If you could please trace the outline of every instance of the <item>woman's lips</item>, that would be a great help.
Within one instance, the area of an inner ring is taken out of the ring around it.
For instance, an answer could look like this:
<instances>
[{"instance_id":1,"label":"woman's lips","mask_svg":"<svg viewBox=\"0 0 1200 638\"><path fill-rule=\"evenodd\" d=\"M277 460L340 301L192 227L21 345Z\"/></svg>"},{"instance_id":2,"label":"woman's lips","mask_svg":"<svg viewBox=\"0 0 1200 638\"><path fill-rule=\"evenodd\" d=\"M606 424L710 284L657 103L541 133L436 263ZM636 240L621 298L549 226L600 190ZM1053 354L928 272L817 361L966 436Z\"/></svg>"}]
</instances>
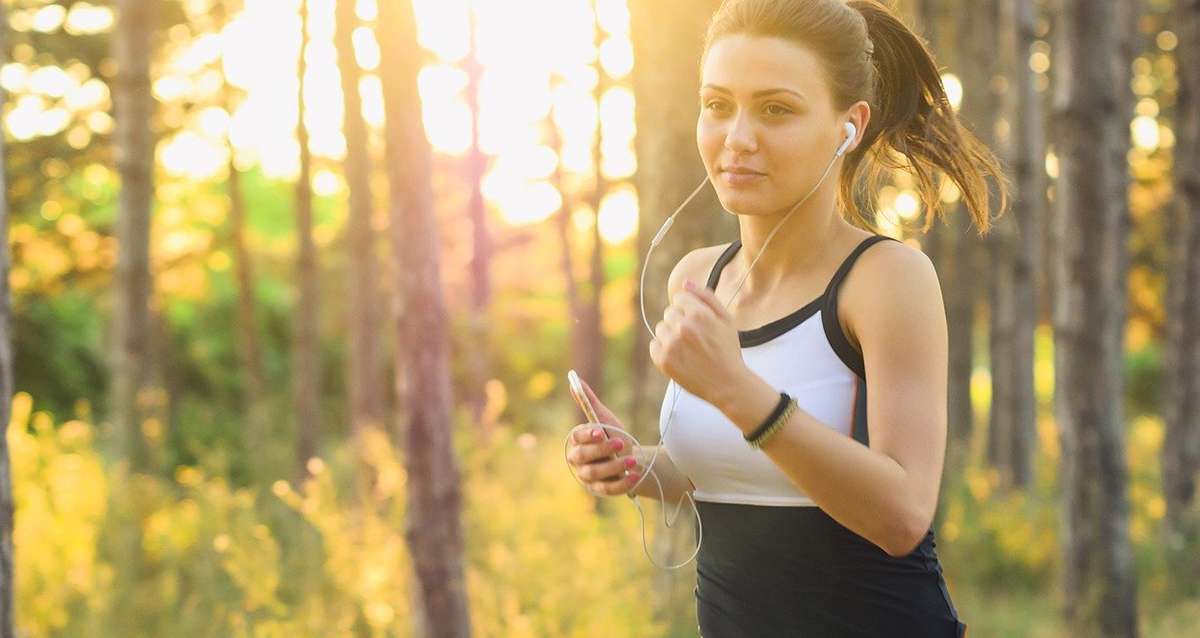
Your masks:
<instances>
[{"instance_id":1,"label":"woman's lips","mask_svg":"<svg viewBox=\"0 0 1200 638\"><path fill-rule=\"evenodd\" d=\"M746 172L736 172L727 170L723 170L720 174L723 180L727 185L734 186L744 186L753 184L766 175L760 173Z\"/></svg>"}]
</instances>

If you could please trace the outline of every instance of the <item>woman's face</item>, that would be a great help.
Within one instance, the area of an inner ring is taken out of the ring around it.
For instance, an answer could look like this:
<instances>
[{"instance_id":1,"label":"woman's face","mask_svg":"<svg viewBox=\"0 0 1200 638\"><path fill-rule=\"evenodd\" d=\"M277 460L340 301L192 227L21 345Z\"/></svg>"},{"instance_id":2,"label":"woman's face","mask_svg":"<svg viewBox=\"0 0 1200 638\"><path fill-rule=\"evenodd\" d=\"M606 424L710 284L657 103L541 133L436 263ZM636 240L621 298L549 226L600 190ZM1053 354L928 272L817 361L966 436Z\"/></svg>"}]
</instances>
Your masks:
<instances>
[{"instance_id":1,"label":"woman's face","mask_svg":"<svg viewBox=\"0 0 1200 638\"><path fill-rule=\"evenodd\" d=\"M703 64L697 135L698 147L709 177L724 208L736 214L762 215L786 212L812 189L844 138L845 114L834 110L828 86L818 59L808 48L778 37L736 35L721 37L710 46ZM837 173L832 169L824 183L835 184Z\"/></svg>"}]
</instances>

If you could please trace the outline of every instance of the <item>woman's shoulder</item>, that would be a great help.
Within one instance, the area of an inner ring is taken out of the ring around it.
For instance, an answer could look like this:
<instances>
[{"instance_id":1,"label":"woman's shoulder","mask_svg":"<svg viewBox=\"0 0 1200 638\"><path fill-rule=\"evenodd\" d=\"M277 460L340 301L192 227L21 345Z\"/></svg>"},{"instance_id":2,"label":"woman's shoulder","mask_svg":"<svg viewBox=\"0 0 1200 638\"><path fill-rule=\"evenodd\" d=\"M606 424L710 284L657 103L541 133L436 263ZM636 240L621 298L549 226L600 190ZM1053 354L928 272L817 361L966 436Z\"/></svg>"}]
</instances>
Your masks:
<instances>
[{"instance_id":1,"label":"woman's shoulder","mask_svg":"<svg viewBox=\"0 0 1200 638\"><path fill-rule=\"evenodd\" d=\"M690 279L697 283L704 285L719 256L733 243L727 242L722 244L697 248L690 251L682 256L673 268L668 278L668 302L673 301L676 293L683 288L684 281Z\"/></svg>"}]
</instances>

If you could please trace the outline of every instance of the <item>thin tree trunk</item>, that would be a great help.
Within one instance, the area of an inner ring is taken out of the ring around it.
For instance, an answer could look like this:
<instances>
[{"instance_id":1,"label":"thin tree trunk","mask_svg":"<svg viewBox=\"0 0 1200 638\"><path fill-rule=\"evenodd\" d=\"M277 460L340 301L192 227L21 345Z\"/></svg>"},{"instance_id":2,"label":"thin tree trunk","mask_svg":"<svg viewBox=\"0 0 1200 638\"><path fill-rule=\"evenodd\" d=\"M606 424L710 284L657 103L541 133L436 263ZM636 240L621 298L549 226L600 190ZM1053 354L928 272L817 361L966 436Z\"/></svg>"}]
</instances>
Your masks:
<instances>
[{"instance_id":1,"label":"thin tree trunk","mask_svg":"<svg viewBox=\"0 0 1200 638\"><path fill-rule=\"evenodd\" d=\"M119 192L116 231L119 246L113 324L114 341L112 373L111 422L124 439L126 453L134 470L148 470L148 449L141 432L142 414L138 399L150 381L150 322L149 301L151 285L149 240L152 208L154 143L149 128L152 106L149 73L149 36L151 5L135 0L120 0L117 5L117 22L113 36L114 56L118 66L118 79L113 88L115 131L114 148L121 185Z\"/></svg>"},{"instance_id":2,"label":"thin tree trunk","mask_svg":"<svg viewBox=\"0 0 1200 638\"><path fill-rule=\"evenodd\" d=\"M358 21L355 11L356 0L337 0L335 38L344 103L343 128L346 140L346 154L344 166L349 192L347 228L348 238L347 325L349 332L350 348L347 373L349 390L351 427L357 440L365 427L383 428L385 411L383 369L383 362L380 358L379 335L381 320L379 309L378 267L371 221L373 213L367 128L363 117L359 84L362 73L355 58L352 36Z\"/></svg>"},{"instance_id":3,"label":"thin tree trunk","mask_svg":"<svg viewBox=\"0 0 1200 638\"><path fill-rule=\"evenodd\" d=\"M304 56L308 41L308 17L307 0L300 0L301 43L298 58L298 72L299 82L297 96L298 113L297 130L300 158L300 169L296 184L297 230L298 252L297 267L298 301L296 309L293 372L293 396L297 426L295 480L297 485L309 475L308 462L316 453L317 436L320 419L320 393L318 325L317 319L318 301L316 250L312 234L313 224L311 181L311 154L308 147L309 136L305 122L304 98L306 63Z\"/></svg>"},{"instance_id":4,"label":"thin tree trunk","mask_svg":"<svg viewBox=\"0 0 1200 638\"><path fill-rule=\"evenodd\" d=\"M1033 266L1040 261L1041 236L1039 223L1046 209L1044 170L1045 145L1041 97L1035 86L1036 76L1027 62L1036 38L1036 7L1031 0L1003 0L1000 7L1001 47L1009 83L1004 106L1005 118L1010 124L1006 153L1015 174L1016 196L1011 213L1000 219L997 247L1005 253L1004 271L994 273L1005 280L1011 306L1003 313L1008 347L992 356L1006 356L1009 376L1007 385L1009 406L1003 414L1010 421L1002 429L1009 433L1008 458L1003 463L1012 486L1025 487L1032 481L1032 456L1036 435L1037 404L1034 389L1034 335L1039 316Z\"/></svg>"},{"instance_id":5,"label":"thin tree trunk","mask_svg":"<svg viewBox=\"0 0 1200 638\"><path fill-rule=\"evenodd\" d=\"M604 372L605 338L602 328L602 299L606 281L604 269L604 247L600 230L600 207L609 186L602 170L602 122L599 106L605 92L612 84L600 61L599 51L604 39L604 32L599 23L599 5L597 0L593 0L592 9L595 20L594 43L597 53L594 65L598 79L594 94L597 107L596 133L592 151L594 174L594 185L590 202L593 216L591 258L589 275L591 295L584 309L581 323L583 359L582 373L598 396L605 396Z\"/></svg>"},{"instance_id":6,"label":"thin tree trunk","mask_svg":"<svg viewBox=\"0 0 1200 638\"><path fill-rule=\"evenodd\" d=\"M584 371L583 329L582 324L584 312L578 285L575 279L575 268L573 258L571 223L571 199L567 191L560 162L555 166L551 181L562 197L562 203L556 217L555 227L559 236L561 251L560 265L564 279L568 318L568 359L570 367L578 371ZM553 110L549 119L550 143L557 155L562 156L563 143L554 120Z\"/></svg>"},{"instance_id":7,"label":"thin tree trunk","mask_svg":"<svg viewBox=\"0 0 1200 638\"><path fill-rule=\"evenodd\" d=\"M471 312L468 319L471 341L474 345L467 354L470 377L467 400L471 408L473 422L484 428L483 435L485 440L490 439L493 422L483 423L482 416L486 401L486 383L490 375L488 332L488 309L491 297L490 273L493 249L482 190L482 180L489 161L479 147L479 86L482 76L482 67L479 62L476 43L478 27L474 10L469 10L470 48L466 63L469 80L467 94L472 117L472 143L467 159L467 169L471 192L468 208L472 228L473 252L470 267L472 289Z\"/></svg>"},{"instance_id":8,"label":"thin tree trunk","mask_svg":"<svg viewBox=\"0 0 1200 638\"><path fill-rule=\"evenodd\" d=\"M639 169L635 177L640 211L637 244L639 278L648 245L660 226L706 175L696 149L695 120L698 110L696 94L700 82L697 64L702 51L704 29L709 18L721 3L717 0L631 0L629 4L632 41L635 53L633 76L637 138L635 144ZM724 211L709 186L677 218L675 224L656 249L646 275L646 314L652 327L662 315L667 301L667 276L679 259L692 249L728 242L738 237L737 216ZM658 404L666 389L666 379L651 373L648 349L649 336L642 320L637 292L633 296L635 324L633 328L630 428L639 440L656 440Z\"/></svg>"},{"instance_id":9,"label":"thin tree trunk","mask_svg":"<svg viewBox=\"0 0 1200 638\"><path fill-rule=\"evenodd\" d=\"M0 638L15 638L14 598L14 506L10 454L6 436L0 436ZM6 430L11 417L11 403L13 392L13 366L11 310L9 281L10 263L8 243L6 239L0 242L0 423ZM6 63L9 44L7 15L4 6L0 3L0 65ZM0 134L0 193L7 193L6 166L7 155L4 136ZM8 208L7 197L0 197L0 238L8 238ZM0 112L5 112L6 94L0 87Z\"/></svg>"},{"instance_id":10,"label":"thin tree trunk","mask_svg":"<svg viewBox=\"0 0 1200 638\"><path fill-rule=\"evenodd\" d=\"M150 311L151 280L149 247L153 195L154 141L149 126L153 109L149 72L150 42L154 4L135 0L117 0L112 46L118 72L112 90L115 127L113 144L120 181L116 230L118 253L112 331L113 340L110 421L114 434L121 437L130 475L152 471L147 442L141 428L149 413L152 329ZM134 522L125 529L119 550L120 579L118 608L123 610L117 624L129 622L123 618L141 618L141 630L156 634L158 618L147 599L136 594L148 582L150 570L142 554L141 520L147 515L146 495L135 488L122 499Z\"/></svg>"},{"instance_id":11,"label":"thin tree trunk","mask_svg":"<svg viewBox=\"0 0 1200 638\"><path fill-rule=\"evenodd\" d=\"M1137 636L1136 580L1128 531L1129 508L1123 431L1122 364L1124 282L1121 271L1127 203L1120 186L1127 178L1122 129L1128 127L1120 92L1129 90L1128 68L1120 47L1122 0L1061 0L1056 46L1057 66L1054 107L1061 171L1055 195L1063 243L1057 246L1055 328L1056 409L1062 452L1063 527L1065 622L1079 636Z\"/></svg>"},{"instance_id":12,"label":"thin tree trunk","mask_svg":"<svg viewBox=\"0 0 1200 638\"><path fill-rule=\"evenodd\" d=\"M470 622L465 588L460 476L452 443L452 406L446 309L442 296L438 236L431 181L431 153L421 120L421 108L416 79L422 62L412 5L408 1L379 3L379 32L388 34L391 46L383 46L381 63L386 123L387 174L391 190L391 240L398 271L403 278L400 289L406 314L397 317L399 374L407 375L407 393L414 399L408 406L406 461L408 475L406 536L421 596L416 621L419 632L428 628L440 637L454 638L470 636Z\"/></svg>"},{"instance_id":13,"label":"thin tree trunk","mask_svg":"<svg viewBox=\"0 0 1200 638\"><path fill-rule=\"evenodd\" d=\"M947 204L947 214L940 223L934 226L924 240L924 249L932 260L938 273L946 305L948 328L948 415L947 474L955 473L966 464L974 419L970 395L970 381L973 368L972 329L974 318L972 264L968 250L970 238L965 236L960 203ZM941 59L953 61L956 47L945 46L945 42L953 42L947 0L922 0L919 9L923 35ZM938 508L938 516L942 514L945 508Z\"/></svg>"},{"instance_id":14,"label":"thin tree trunk","mask_svg":"<svg viewBox=\"0 0 1200 638\"><path fill-rule=\"evenodd\" d=\"M1166 428L1162 459L1163 491L1166 504L1164 535L1172 588L1178 595L1195 597L1200 579L1200 561L1193 550L1200 541L1200 516L1194 513L1198 475L1200 471L1200 0L1176 0L1173 27L1179 39L1175 55L1179 85L1175 113L1176 142L1174 156L1175 205L1172 232L1166 344L1163 349L1167 386L1165 405Z\"/></svg>"},{"instance_id":15,"label":"thin tree trunk","mask_svg":"<svg viewBox=\"0 0 1200 638\"><path fill-rule=\"evenodd\" d=\"M706 24L721 2L717 0L630 0L630 30L635 60L632 78L635 98L637 173L635 177L639 205L636 272L639 279L650 242L667 217L693 192L706 173L696 149L695 124L699 109L697 92L700 82L698 67ZM649 261L645 279L645 315L652 328L667 307L667 278L674 265L692 249L724 243L738 238L737 216L723 210L709 185L679 216ZM626 422L633 435L647 444L659 440L659 405L666 395L667 379L652 368L648 352L649 335L643 322L637 287L632 298L634 315L630 388L631 402ZM656 574L656 614L667 617L693 594L693 584L675 577L670 569ZM656 534L653 553L659 560L675 563L685 557L676 554L694 548L692 530L676 525L672 533ZM693 631L694 624L685 621L673 633Z\"/></svg>"},{"instance_id":16,"label":"thin tree trunk","mask_svg":"<svg viewBox=\"0 0 1200 638\"><path fill-rule=\"evenodd\" d=\"M230 138L225 141L229 152L227 187L229 202L229 230L232 249L237 301L239 344L245 379L242 402L246 417L247 429L242 438L245 449L256 450L266 443L268 422L266 401L267 387L266 376L258 334L255 287L255 268L246 237L246 209L240 171L236 163L236 150ZM234 110L232 90L225 77L222 64L222 82L225 87L225 109L231 114ZM233 11L227 8L225 14L228 19L233 15Z\"/></svg>"}]
</instances>

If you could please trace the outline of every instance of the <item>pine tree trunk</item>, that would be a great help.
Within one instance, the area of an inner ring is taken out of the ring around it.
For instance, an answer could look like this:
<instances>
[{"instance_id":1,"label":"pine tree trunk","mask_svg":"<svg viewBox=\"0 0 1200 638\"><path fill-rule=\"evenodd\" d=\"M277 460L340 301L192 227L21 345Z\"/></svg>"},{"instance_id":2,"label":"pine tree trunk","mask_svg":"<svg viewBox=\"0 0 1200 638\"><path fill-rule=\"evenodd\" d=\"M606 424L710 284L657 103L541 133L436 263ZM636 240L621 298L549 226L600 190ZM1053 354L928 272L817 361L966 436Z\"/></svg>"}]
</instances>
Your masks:
<instances>
[{"instance_id":1,"label":"pine tree trunk","mask_svg":"<svg viewBox=\"0 0 1200 638\"><path fill-rule=\"evenodd\" d=\"M635 141L638 169L635 179L639 200L638 255L637 271L639 278L647 248L662 223L685 199L706 175L696 148L695 123L698 112L699 63L707 21L721 3L717 0L630 0L629 5L632 42L635 54L633 77L637 137ZM645 295L646 317L652 328L661 317L667 302L667 277L677 261L692 249L728 242L738 237L737 216L723 211L709 184L681 214L654 254L647 270ZM657 440L658 404L665 393L666 380L652 370L648 351L649 335L643 322L637 292L633 297L635 324L633 328L630 430L640 440Z\"/></svg>"},{"instance_id":2,"label":"pine tree trunk","mask_svg":"<svg viewBox=\"0 0 1200 638\"><path fill-rule=\"evenodd\" d=\"M153 110L149 72L150 34L154 24L154 4L136 0L119 0L115 3L116 22L112 38L113 56L119 69L112 87L114 124L114 152L120 180L116 229L118 253L112 326L113 343L110 421L114 434L121 437L130 475L151 472L150 450L141 428L148 413L152 364L150 298L151 293L150 248L151 209L153 204L154 140L149 127ZM126 508L134 523L123 530L119 551L116 607L123 611L118 623L132 622L125 618L142 618L139 629L155 634L157 616L143 592L150 578L150 569L142 553L142 521L147 515L147 496L135 481L128 492L111 502Z\"/></svg>"},{"instance_id":3,"label":"pine tree trunk","mask_svg":"<svg viewBox=\"0 0 1200 638\"><path fill-rule=\"evenodd\" d=\"M149 470L148 448L141 432L143 412L138 403L150 381L151 356L149 299L151 292L150 254L149 245L153 188L154 143L149 127L152 110L149 73L151 5L135 0L121 0L117 5L117 21L113 37L114 55L118 68L118 81L112 86L115 126L114 149L121 185L119 192L116 232L119 249L118 253L113 324L112 374L110 419L115 431L124 437L126 453L135 472Z\"/></svg>"},{"instance_id":4,"label":"pine tree trunk","mask_svg":"<svg viewBox=\"0 0 1200 638\"><path fill-rule=\"evenodd\" d=\"M266 443L268 434L267 383L259 337L255 288L255 268L246 235L247 215L240 171L236 162L236 150L231 140L227 138L228 161L227 196L229 200L229 233L237 294L239 346L245 382L242 398L243 409L246 416L246 429L241 439L246 449L256 450ZM222 82L225 88L225 108L228 113L234 113L233 89L225 77L222 64ZM225 15L229 20L233 13L226 2Z\"/></svg>"},{"instance_id":5,"label":"pine tree trunk","mask_svg":"<svg viewBox=\"0 0 1200 638\"><path fill-rule=\"evenodd\" d=\"M1002 312L1006 347L992 356L1006 358L1008 407L1003 413L1009 422L1000 429L1008 432L1007 458L1001 465L1007 469L1007 482L1016 487L1028 486L1032 479L1032 457L1036 434L1037 403L1034 388L1034 335L1039 316L1033 266L1040 261L1041 234L1039 225L1046 209L1044 170L1045 144L1041 97L1035 86L1036 77L1028 62L1035 36L1036 8L1031 0L1003 0L1000 8L1001 46L1009 87L1005 94L1004 112L1010 128L1004 150L1015 176L1015 197L1010 211L1001 218L998 228L996 248L1005 254L1002 262L995 264L995 274L1008 292L1009 306Z\"/></svg>"},{"instance_id":6,"label":"pine tree trunk","mask_svg":"<svg viewBox=\"0 0 1200 638\"><path fill-rule=\"evenodd\" d=\"M14 503L10 454L6 436L0 436L0 638L15 638L14 598ZM11 310L9 279L10 264L9 241L0 241L0 423L6 432L10 421L13 390L13 366ZM4 6L0 3L0 65L6 64L9 47L7 14ZM6 164L7 154L4 136L0 134L0 193L7 193ZM0 237L9 238L8 205L6 197L0 197ZM0 88L0 113L5 112L7 96Z\"/></svg>"},{"instance_id":7,"label":"pine tree trunk","mask_svg":"<svg viewBox=\"0 0 1200 638\"><path fill-rule=\"evenodd\" d=\"M311 183L311 154L308 147L308 133L305 121L304 99L306 63L304 56L308 41L308 19L307 0L300 0L301 40L298 68L299 85L297 98L298 108L297 135L299 143L300 169L296 184L297 230L298 251L297 274L299 293L296 311L296 334L294 339L293 386L297 433L296 442L296 486L309 475L308 461L316 454L318 426L320 419L320 381L319 372L318 299L316 251L312 234L313 218Z\"/></svg>"},{"instance_id":8,"label":"pine tree trunk","mask_svg":"<svg viewBox=\"0 0 1200 638\"><path fill-rule=\"evenodd\" d=\"M1055 247L1055 329L1056 411L1062 450L1062 467L1065 624L1080 636L1137 636L1136 582L1128 529L1129 508L1123 431L1122 368L1124 279L1121 270L1125 242L1123 218L1128 214L1123 188L1127 167L1122 129L1128 126L1121 92L1129 90L1128 68L1120 47L1122 0L1061 0L1056 42L1055 127L1060 155L1060 175L1055 191L1062 244Z\"/></svg>"},{"instance_id":9,"label":"pine tree trunk","mask_svg":"<svg viewBox=\"0 0 1200 638\"><path fill-rule=\"evenodd\" d=\"M363 117L359 85L362 74L354 55L353 32L359 23L355 11L356 0L337 0L335 38L344 102L343 128L346 140L344 167L349 193L347 225L347 325L350 343L347 375L349 392L351 429L359 439L364 427L385 428L384 371L379 342L381 292L378 286L378 267L372 226L373 208L370 180L371 164L369 154L367 128Z\"/></svg>"},{"instance_id":10,"label":"pine tree trunk","mask_svg":"<svg viewBox=\"0 0 1200 638\"><path fill-rule=\"evenodd\" d=\"M604 269L604 247L600 230L600 208L610 184L602 172L602 140L603 124L599 108L604 94L613 84L603 67L598 54L594 65L598 79L594 94L597 107L597 125L593 148L594 187L592 191L591 206L593 215L591 255L589 277L591 295L583 311L582 330L583 368L580 372L598 396L606 396L604 377L605 338L602 328L602 299L606 281ZM594 44L598 53L605 33L599 23L599 4L597 0L592 1L592 11L596 19Z\"/></svg>"},{"instance_id":11,"label":"pine tree trunk","mask_svg":"<svg viewBox=\"0 0 1200 638\"><path fill-rule=\"evenodd\" d=\"M635 98L637 172L635 178L639 205L636 274L640 281L631 300L634 310L631 372L629 386L631 401L625 422L634 436L648 445L659 440L659 406L666 396L667 379L652 367L648 352L649 334L643 321L639 295L641 273L649 244L667 217L678 208L706 175L697 148L695 126L698 113L699 64L707 22L722 2L718 0L631 0L629 4L631 36L635 60L632 78ZM651 256L645 278L645 314L651 328L659 321L667 305L667 278L674 265L692 249L726 243L738 237L737 216L723 210L710 184L676 218L675 223ZM660 570L653 589L660 594L654 602L658 615L667 616L693 594L693 583L677 578L672 570ZM694 531L677 525L671 533L657 534L651 551L658 561L675 564L687 557L678 554L694 549ZM694 622L683 622L677 629L684 632L693 630ZM683 503L682 515L687 515L687 503Z\"/></svg>"},{"instance_id":12,"label":"pine tree trunk","mask_svg":"<svg viewBox=\"0 0 1200 638\"><path fill-rule=\"evenodd\" d=\"M406 468L408 473L406 537L416 576L420 604L415 622L419 633L427 628L438 637L463 638L471 634L464 573L464 542L460 519L462 503L459 472L454 454L447 314L442 295L438 235L433 203L431 151L421 121L422 110L417 89L417 75L422 63L412 6L408 1L379 3L379 32L388 34L390 46L382 46L381 75L385 103L387 172L391 193L391 241L398 272L402 278L399 288L405 315L394 317L398 331L398 379L406 379L406 386L397 389L413 399L406 407Z\"/></svg>"},{"instance_id":13,"label":"pine tree trunk","mask_svg":"<svg viewBox=\"0 0 1200 638\"><path fill-rule=\"evenodd\" d=\"M970 392L970 384L973 368L972 327L974 322L973 283L970 246L971 238L965 234L964 212L959 202L946 205L947 215L932 228L923 240L923 248L935 265L941 285L946 306L948 329L948 435L946 469L948 475L955 473L966 464L974 421ZM955 40L950 32L954 24L952 8L947 0L922 0L918 8L924 36L941 60L951 61L953 67L960 66L953 60L957 48L945 45ZM938 516L942 514L945 508L938 508Z\"/></svg>"},{"instance_id":14,"label":"pine tree trunk","mask_svg":"<svg viewBox=\"0 0 1200 638\"><path fill-rule=\"evenodd\" d=\"M1163 349L1167 388L1165 403L1166 428L1162 462L1163 489L1166 506L1164 533L1172 589L1182 596L1196 597L1200 577L1200 564L1194 549L1200 542L1200 515L1195 513L1197 477L1200 472L1200 0L1177 0L1174 7L1174 30L1179 40L1175 54L1179 84L1175 113L1176 141L1174 159L1175 203L1169 272L1166 345Z\"/></svg>"},{"instance_id":15,"label":"pine tree trunk","mask_svg":"<svg viewBox=\"0 0 1200 638\"><path fill-rule=\"evenodd\" d=\"M477 20L474 11L469 11L471 42L467 60L469 105L472 115L472 143L467 159L467 169L471 192L468 209L472 230L472 258L470 263L471 283L471 312L468 318L472 346L467 353L470 378L466 400L470 404L473 421L482 427L485 440L490 437L490 430L495 423L482 423L482 417L486 401L486 383L491 375L490 346L488 340L489 308L492 294L490 276L494 248L488 221L486 205L482 193L482 180L489 162L479 146L479 117L480 109L478 96L482 73L476 44Z\"/></svg>"}]
</instances>

